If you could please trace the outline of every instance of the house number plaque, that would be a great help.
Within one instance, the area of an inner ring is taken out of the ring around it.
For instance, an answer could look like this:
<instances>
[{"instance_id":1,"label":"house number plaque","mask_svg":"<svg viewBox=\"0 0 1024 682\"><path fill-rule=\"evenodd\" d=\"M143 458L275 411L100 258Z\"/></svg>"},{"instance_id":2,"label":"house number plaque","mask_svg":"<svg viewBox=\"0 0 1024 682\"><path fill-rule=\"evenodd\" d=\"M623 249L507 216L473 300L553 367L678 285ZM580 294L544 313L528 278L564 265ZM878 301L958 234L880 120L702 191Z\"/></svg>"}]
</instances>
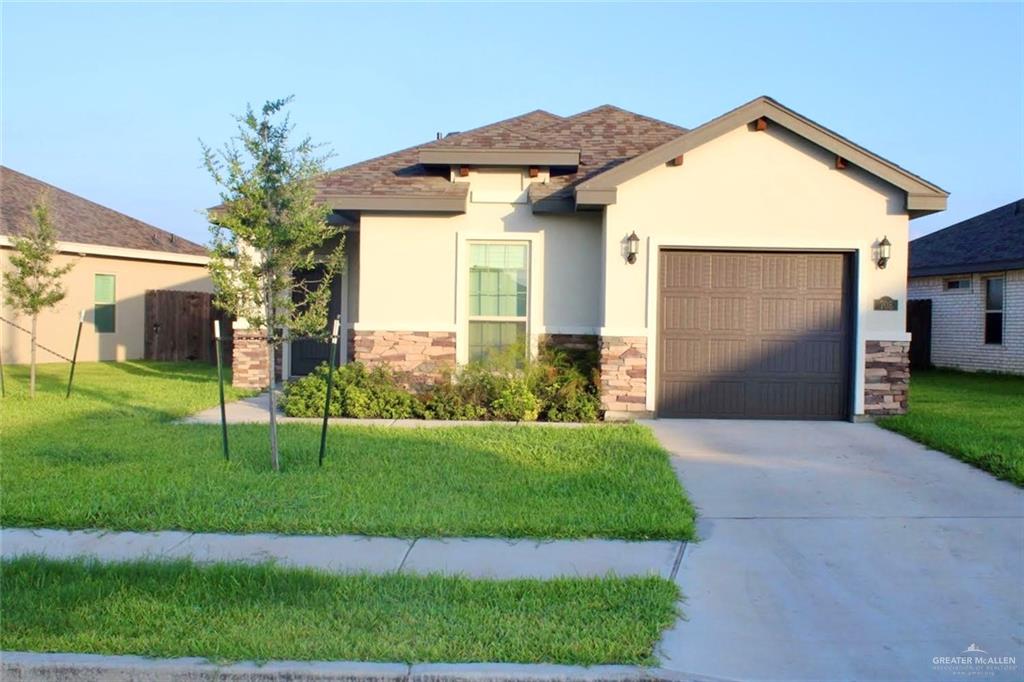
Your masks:
<instances>
[{"instance_id":1,"label":"house number plaque","mask_svg":"<svg viewBox=\"0 0 1024 682\"><path fill-rule=\"evenodd\" d=\"M898 300L887 296L882 297L874 300L874 310L879 311L898 311Z\"/></svg>"}]
</instances>

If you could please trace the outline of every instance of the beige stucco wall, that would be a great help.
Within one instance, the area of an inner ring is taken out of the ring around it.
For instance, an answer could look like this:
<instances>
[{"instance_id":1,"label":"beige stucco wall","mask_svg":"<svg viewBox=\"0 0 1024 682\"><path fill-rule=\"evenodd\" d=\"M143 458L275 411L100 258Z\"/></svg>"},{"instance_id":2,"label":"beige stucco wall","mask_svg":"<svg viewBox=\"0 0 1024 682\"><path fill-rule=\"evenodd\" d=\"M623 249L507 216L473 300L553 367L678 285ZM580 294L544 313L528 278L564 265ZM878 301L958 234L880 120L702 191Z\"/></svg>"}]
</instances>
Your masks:
<instances>
[{"instance_id":1,"label":"beige stucco wall","mask_svg":"<svg viewBox=\"0 0 1024 682\"><path fill-rule=\"evenodd\" d=\"M144 355L144 293L150 289L164 289L213 292L212 284L205 265L197 265L134 260L91 255L83 256L60 255L55 260L55 264L74 263L74 267L65 277L67 296L56 307L41 314L38 323L39 343L70 357L72 353L80 309L87 310L78 356L79 361L139 359ZM93 327L94 279L95 274L113 274L116 278L116 320L114 333L97 334ZM0 343L4 363L16 364L29 362L29 336L0 321ZM7 303L0 300L0 315L26 328L30 326L29 317L16 315ZM9 261L10 248L0 248L0 270L7 273L11 268ZM59 358L40 350L37 358L38 362L61 362Z\"/></svg>"},{"instance_id":2,"label":"beige stucco wall","mask_svg":"<svg viewBox=\"0 0 1024 682\"><path fill-rule=\"evenodd\" d=\"M467 359L468 299L468 243L479 240L503 240L527 242L530 250L529 333L534 338L543 333L595 333L600 321L601 217L594 212L571 215L534 215L524 196L530 180L523 170L472 170L467 178L454 177L455 182L469 182L471 195L466 214L454 215L362 214L359 231L358 274L359 307L354 325L357 330L454 331L457 336L458 361Z\"/></svg>"},{"instance_id":3,"label":"beige stucco wall","mask_svg":"<svg viewBox=\"0 0 1024 682\"><path fill-rule=\"evenodd\" d=\"M906 340L905 320L908 225L903 192L854 167L836 171L833 155L774 125L764 132L754 132L743 126L685 154L682 166L660 166L619 186L616 204L607 207L604 228L605 295L602 313L602 333L609 336L645 336L648 340L647 408L654 411L657 346L657 252L661 247L852 250L856 255L857 353L855 367L855 412L863 413L863 340ZM877 268L873 256L873 245L885 235L892 244L892 258L885 270ZM624 259L624 239L634 229L643 242L637 263L629 266ZM899 312L873 311L873 299L887 295L899 301Z\"/></svg>"}]
</instances>

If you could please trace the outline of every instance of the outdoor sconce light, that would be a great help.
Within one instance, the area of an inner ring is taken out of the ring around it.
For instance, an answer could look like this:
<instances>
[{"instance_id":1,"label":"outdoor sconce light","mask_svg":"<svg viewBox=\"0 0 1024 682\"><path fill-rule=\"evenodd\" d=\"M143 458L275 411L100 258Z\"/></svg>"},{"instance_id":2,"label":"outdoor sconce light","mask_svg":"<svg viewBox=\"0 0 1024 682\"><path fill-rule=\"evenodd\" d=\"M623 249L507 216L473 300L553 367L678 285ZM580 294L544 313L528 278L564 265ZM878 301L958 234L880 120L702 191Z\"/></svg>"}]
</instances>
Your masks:
<instances>
[{"instance_id":1,"label":"outdoor sconce light","mask_svg":"<svg viewBox=\"0 0 1024 682\"><path fill-rule=\"evenodd\" d=\"M877 264L880 269L885 269L888 261L891 255L891 244L885 235L882 240L878 243L877 260Z\"/></svg>"},{"instance_id":2,"label":"outdoor sconce light","mask_svg":"<svg viewBox=\"0 0 1024 682\"><path fill-rule=\"evenodd\" d=\"M636 262L639 249L640 240L634 229L627 239L627 257L626 259L629 264L633 264Z\"/></svg>"}]
</instances>

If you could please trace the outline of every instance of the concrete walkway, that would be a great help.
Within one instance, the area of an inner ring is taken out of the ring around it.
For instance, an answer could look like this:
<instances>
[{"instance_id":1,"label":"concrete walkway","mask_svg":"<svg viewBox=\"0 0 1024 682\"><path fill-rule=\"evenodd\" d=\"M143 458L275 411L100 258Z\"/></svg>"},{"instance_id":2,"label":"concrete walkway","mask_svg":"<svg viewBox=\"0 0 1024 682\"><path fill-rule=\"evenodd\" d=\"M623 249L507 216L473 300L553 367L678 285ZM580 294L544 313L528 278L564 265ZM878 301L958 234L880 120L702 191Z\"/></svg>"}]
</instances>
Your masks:
<instances>
[{"instance_id":1,"label":"concrete walkway","mask_svg":"<svg viewBox=\"0 0 1024 682\"><path fill-rule=\"evenodd\" d=\"M1024 680L1024 491L949 457L868 423L661 420L648 423L673 456L673 464L701 514L698 525L699 542L687 546L676 580L687 598L683 606L686 617L664 636L660 648L663 667L714 677L750 680L946 680L966 677ZM965 652L973 644L995 658L1014 657L1014 664L959 665L942 659L981 656Z\"/></svg>"},{"instance_id":2,"label":"concrete walkway","mask_svg":"<svg viewBox=\"0 0 1024 682\"><path fill-rule=\"evenodd\" d=\"M403 428L434 428L456 426L482 426L487 425L568 428L577 428L585 425L580 423L490 421L464 420L457 421L414 419L362 419L330 417L329 424L336 425L384 426ZM263 393L257 396L227 403L225 407L226 420L230 424L265 423L269 422L269 393ZM221 420L219 404L182 419L179 423L190 424L220 424ZM299 423L322 424L322 418L314 417L289 417L278 411L278 423Z\"/></svg>"},{"instance_id":3,"label":"concrete walkway","mask_svg":"<svg viewBox=\"0 0 1024 682\"><path fill-rule=\"evenodd\" d=\"M241 535L164 531L151 533L0 528L0 552L5 559L26 555L41 555L58 560L87 555L106 561L124 561L136 559L188 559L199 562L229 562L258 563L272 561L289 567L308 567L339 573L362 572L378 573L459 574L475 578L513 579L518 578L551 578L560 576L657 575L672 579L685 543L662 541L634 542L601 539L546 541L477 538L459 539L405 539L358 536L293 536L266 534Z\"/></svg>"}]
</instances>

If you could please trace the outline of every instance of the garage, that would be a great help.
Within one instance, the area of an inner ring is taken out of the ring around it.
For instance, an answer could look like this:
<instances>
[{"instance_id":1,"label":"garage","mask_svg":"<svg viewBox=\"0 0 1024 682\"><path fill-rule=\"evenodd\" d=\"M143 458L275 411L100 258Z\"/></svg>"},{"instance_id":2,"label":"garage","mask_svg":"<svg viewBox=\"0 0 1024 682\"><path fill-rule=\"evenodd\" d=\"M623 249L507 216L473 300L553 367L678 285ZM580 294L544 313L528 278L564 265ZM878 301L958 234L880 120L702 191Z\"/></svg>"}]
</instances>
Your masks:
<instances>
[{"instance_id":1,"label":"garage","mask_svg":"<svg viewBox=\"0 0 1024 682\"><path fill-rule=\"evenodd\" d=\"M661 250L659 254L659 288L656 403L658 417L683 417L779 419L846 419L850 416L851 314L851 259L848 253L821 253Z\"/></svg>"}]
</instances>

